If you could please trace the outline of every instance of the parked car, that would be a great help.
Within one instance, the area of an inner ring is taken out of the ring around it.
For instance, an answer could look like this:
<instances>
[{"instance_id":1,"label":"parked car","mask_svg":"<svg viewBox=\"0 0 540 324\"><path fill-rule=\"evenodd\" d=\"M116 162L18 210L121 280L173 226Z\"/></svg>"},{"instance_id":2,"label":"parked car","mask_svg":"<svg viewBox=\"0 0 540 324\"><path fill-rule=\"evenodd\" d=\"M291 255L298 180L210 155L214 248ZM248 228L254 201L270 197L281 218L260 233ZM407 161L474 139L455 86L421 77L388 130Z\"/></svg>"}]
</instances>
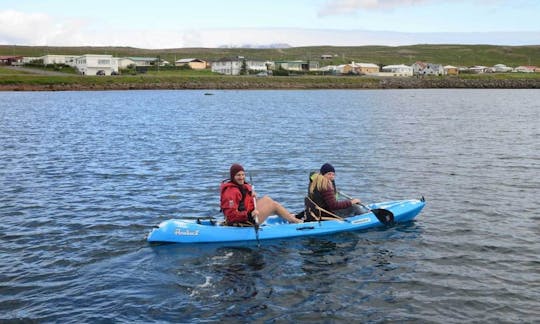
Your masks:
<instances>
[{"instance_id":1,"label":"parked car","mask_svg":"<svg viewBox=\"0 0 540 324\"><path fill-rule=\"evenodd\" d=\"M101 76L107 75L106 74L104 70L98 70L96 74L96 75Z\"/></svg>"}]
</instances>

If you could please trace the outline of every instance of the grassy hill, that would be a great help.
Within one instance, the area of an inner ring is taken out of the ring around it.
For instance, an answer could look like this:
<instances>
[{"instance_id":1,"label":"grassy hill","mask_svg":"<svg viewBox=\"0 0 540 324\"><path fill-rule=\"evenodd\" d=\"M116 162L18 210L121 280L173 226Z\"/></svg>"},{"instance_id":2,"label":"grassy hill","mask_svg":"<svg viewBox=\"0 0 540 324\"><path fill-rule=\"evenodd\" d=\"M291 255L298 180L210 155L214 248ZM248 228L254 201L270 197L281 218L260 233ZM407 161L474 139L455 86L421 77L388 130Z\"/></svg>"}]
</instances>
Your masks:
<instances>
[{"instance_id":1,"label":"grassy hill","mask_svg":"<svg viewBox=\"0 0 540 324\"><path fill-rule=\"evenodd\" d=\"M319 61L321 66L333 64L348 63L352 61L373 63L385 65L392 64L411 64L417 61L422 61L447 65L464 66L484 65L491 66L500 63L510 66L529 65L540 66L540 45L530 46L461 45L424 45L399 46L395 47L387 46L365 46L349 47L327 46L297 47L278 49L224 48L194 48L160 49L153 50L128 47L63 47L0 45L0 55L41 56L47 54L110 54L117 57L136 56L144 56L157 57L172 62L181 58L198 58L210 61L225 57L243 56L247 58L266 60L308 60ZM333 60L320 60L321 55L333 55Z\"/></svg>"}]
</instances>

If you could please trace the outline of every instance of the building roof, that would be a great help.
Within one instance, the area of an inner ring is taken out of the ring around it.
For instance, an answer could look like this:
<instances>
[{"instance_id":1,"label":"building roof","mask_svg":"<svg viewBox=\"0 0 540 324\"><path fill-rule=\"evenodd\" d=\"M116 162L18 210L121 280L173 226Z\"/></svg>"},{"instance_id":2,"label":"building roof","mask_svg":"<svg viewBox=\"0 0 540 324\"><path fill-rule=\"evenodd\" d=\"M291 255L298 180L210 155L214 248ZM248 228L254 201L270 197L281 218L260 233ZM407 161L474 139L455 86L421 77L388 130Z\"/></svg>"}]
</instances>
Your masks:
<instances>
[{"instance_id":1,"label":"building roof","mask_svg":"<svg viewBox=\"0 0 540 324\"><path fill-rule=\"evenodd\" d=\"M133 61L157 61L157 58L147 57L125 57L132 60Z\"/></svg>"},{"instance_id":2,"label":"building roof","mask_svg":"<svg viewBox=\"0 0 540 324\"><path fill-rule=\"evenodd\" d=\"M379 66L373 63L354 63L354 61L351 65L354 67L369 68L379 68Z\"/></svg>"},{"instance_id":3,"label":"building roof","mask_svg":"<svg viewBox=\"0 0 540 324\"><path fill-rule=\"evenodd\" d=\"M177 63L184 63L197 62L204 63L205 61L200 59L194 58L182 58L184 59L180 59L174 62Z\"/></svg>"},{"instance_id":4,"label":"building roof","mask_svg":"<svg viewBox=\"0 0 540 324\"><path fill-rule=\"evenodd\" d=\"M402 64L398 65L390 65L384 66L382 67L386 69L399 68L410 68L412 67Z\"/></svg>"},{"instance_id":5,"label":"building roof","mask_svg":"<svg viewBox=\"0 0 540 324\"><path fill-rule=\"evenodd\" d=\"M22 56L0 56L0 60L8 60L21 59L24 57Z\"/></svg>"}]
</instances>

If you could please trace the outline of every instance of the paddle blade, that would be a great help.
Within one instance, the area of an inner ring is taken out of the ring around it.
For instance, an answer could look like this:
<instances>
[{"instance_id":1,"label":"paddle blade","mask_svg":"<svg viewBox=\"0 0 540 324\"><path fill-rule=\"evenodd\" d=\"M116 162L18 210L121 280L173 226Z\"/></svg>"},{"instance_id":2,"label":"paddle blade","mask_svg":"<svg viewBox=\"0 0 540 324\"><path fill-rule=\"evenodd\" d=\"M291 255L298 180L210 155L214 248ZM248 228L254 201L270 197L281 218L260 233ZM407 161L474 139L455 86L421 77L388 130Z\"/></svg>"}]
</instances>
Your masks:
<instances>
[{"instance_id":1,"label":"paddle blade","mask_svg":"<svg viewBox=\"0 0 540 324\"><path fill-rule=\"evenodd\" d=\"M388 210L384 209L372 209L373 214L376 216L379 221L385 225L393 225L394 223L394 216L392 212Z\"/></svg>"}]
</instances>

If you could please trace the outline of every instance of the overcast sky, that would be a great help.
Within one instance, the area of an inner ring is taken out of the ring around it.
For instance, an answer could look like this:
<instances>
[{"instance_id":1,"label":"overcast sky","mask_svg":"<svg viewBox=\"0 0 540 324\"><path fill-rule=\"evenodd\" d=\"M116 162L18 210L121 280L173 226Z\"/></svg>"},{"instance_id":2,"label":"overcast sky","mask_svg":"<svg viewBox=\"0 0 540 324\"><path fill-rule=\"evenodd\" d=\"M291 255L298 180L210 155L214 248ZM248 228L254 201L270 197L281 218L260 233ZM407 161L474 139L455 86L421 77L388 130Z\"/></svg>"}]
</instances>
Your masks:
<instances>
[{"instance_id":1,"label":"overcast sky","mask_svg":"<svg viewBox=\"0 0 540 324\"><path fill-rule=\"evenodd\" d=\"M152 49L162 48L203 47L282 44L293 46L331 45L340 46L432 44L442 43L459 44L530 45L540 45L539 0L451 0L276 0L268 1L246 0L203 0L193 1L171 0L147 1L107 0L78 1L50 0L46 1L0 0L0 44L7 45L84 46L129 46Z\"/></svg>"}]
</instances>

